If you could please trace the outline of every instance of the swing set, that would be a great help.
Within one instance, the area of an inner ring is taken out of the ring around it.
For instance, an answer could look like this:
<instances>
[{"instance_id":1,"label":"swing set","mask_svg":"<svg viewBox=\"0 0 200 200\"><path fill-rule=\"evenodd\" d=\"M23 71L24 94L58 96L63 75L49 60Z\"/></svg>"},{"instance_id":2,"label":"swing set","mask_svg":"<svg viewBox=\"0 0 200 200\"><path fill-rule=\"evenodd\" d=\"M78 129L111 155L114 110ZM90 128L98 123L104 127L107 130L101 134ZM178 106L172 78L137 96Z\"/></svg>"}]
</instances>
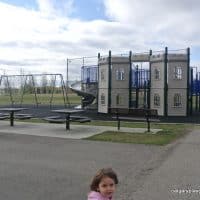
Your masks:
<instances>
[{"instance_id":1,"label":"swing set","mask_svg":"<svg viewBox=\"0 0 200 200\"><path fill-rule=\"evenodd\" d=\"M0 104L2 105L9 104L13 107L17 105L21 107L24 104L35 104L37 108L41 104L45 105L49 105L51 109L53 104L60 105L64 105L65 108L71 105L70 104L66 88L62 74L28 74L26 75L2 75L0 78L0 98L1 96Z\"/></svg>"}]
</instances>

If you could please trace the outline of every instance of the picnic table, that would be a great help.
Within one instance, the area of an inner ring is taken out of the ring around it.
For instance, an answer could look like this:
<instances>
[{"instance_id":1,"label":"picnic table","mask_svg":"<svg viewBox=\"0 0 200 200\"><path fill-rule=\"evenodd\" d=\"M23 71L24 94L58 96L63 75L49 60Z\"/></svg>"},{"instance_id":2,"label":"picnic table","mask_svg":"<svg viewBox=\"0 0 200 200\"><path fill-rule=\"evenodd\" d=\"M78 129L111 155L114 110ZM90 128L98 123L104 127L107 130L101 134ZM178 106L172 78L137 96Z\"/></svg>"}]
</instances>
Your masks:
<instances>
[{"instance_id":1,"label":"picnic table","mask_svg":"<svg viewBox=\"0 0 200 200\"><path fill-rule=\"evenodd\" d=\"M61 114L65 114L65 118L66 120L65 119L66 123L66 130L70 130L70 126L71 114L79 113L84 111L85 110L77 109L60 109L56 110L52 110L52 112L60 113Z\"/></svg>"},{"instance_id":2,"label":"picnic table","mask_svg":"<svg viewBox=\"0 0 200 200\"><path fill-rule=\"evenodd\" d=\"M27 110L27 108L20 108L22 107L18 108L12 107L9 107L5 108L0 108L0 111L3 112L7 112L11 115L9 115L10 121L10 126L14 126L14 117L15 119L14 114L15 112L19 112L23 110Z\"/></svg>"}]
</instances>

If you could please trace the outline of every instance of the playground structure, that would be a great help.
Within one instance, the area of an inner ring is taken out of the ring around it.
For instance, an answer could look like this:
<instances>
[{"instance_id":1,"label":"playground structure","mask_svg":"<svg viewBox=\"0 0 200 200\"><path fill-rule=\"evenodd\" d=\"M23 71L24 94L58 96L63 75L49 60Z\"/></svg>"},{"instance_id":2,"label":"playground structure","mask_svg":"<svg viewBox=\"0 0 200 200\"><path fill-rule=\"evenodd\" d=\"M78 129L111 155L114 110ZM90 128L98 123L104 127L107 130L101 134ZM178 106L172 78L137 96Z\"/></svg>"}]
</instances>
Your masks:
<instances>
[{"instance_id":1,"label":"playground structure","mask_svg":"<svg viewBox=\"0 0 200 200\"><path fill-rule=\"evenodd\" d=\"M67 87L69 88L80 96L82 97L81 101L81 107L84 108L92 107L96 109L97 107L97 100L98 90L97 92L98 84L98 64L97 66L98 61L98 57L94 56L96 57L87 57L71 59L67 59ZM75 81L74 83L70 84L69 85L68 72L68 67L70 71L71 70L71 66L73 66L73 70L75 68L80 68L80 74L79 81Z\"/></svg>"},{"instance_id":2,"label":"playground structure","mask_svg":"<svg viewBox=\"0 0 200 200\"><path fill-rule=\"evenodd\" d=\"M154 53L152 51L148 54L139 54L135 55L130 52L128 57L112 57L110 53L107 58L103 57L99 59L99 101L98 108L99 112L108 113L109 108L116 107L129 108L134 107L138 107L138 101L136 95L138 93L132 85L132 79L134 78L131 73L132 69L132 63L139 62L149 62L150 67L148 79L141 79L137 85L140 85L136 89L144 88L147 83L149 92L147 92L146 101L143 107L154 109L157 109L160 116L187 116L189 111L189 49L185 52L168 53L167 47L164 52Z\"/></svg>"},{"instance_id":3,"label":"playground structure","mask_svg":"<svg viewBox=\"0 0 200 200\"><path fill-rule=\"evenodd\" d=\"M63 107L70 107L73 105L69 102L68 93L70 89L82 97L82 103L81 107L87 109L95 109L100 113L109 113L111 108L115 107L124 108L149 108L158 110L158 116L188 116L194 113L200 112L200 72L197 71L197 67L190 67L190 49L168 51L167 47L162 51L152 51L141 53L132 53L131 50L128 54L112 55L110 50L108 55L100 55L93 57L85 57L81 58L67 59L67 75L65 84L62 74L38 74L16 75L4 75L0 76L0 89L1 101L8 104L10 103L12 106L26 104L26 99L29 98L29 103L37 105L36 107L43 104L48 104L51 108L54 103L55 93L61 96ZM72 84L68 77L68 70L72 71L78 67L80 67L81 80L76 78L76 82Z\"/></svg>"},{"instance_id":4,"label":"playground structure","mask_svg":"<svg viewBox=\"0 0 200 200\"><path fill-rule=\"evenodd\" d=\"M154 52L151 50L146 53L141 53L133 54L130 50L129 54L119 55L112 55L110 50L108 56L101 56L99 53L96 59L96 64L88 65L83 62L81 69L81 83L80 90L85 93L92 94L96 97L96 101L94 101L99 113L109 113L111 107L130 108L146 108L157 109L159 116L188 116L194 112L200 111L200 77L198 72L194 73L193 69L190 65L190 50L189 48L181 50L170 51L169 52L167 46L164 51L158 51ZM146 63L149 68L142 68L142 63Z\"/></svg>"},{"instance_id":5,"label":"playground structure","mask_svg":"<svg viewBox=\"0 0 200 200\"><path fill-rule=\"evenodd\" d=\"M23 103L24 104L30 104L34 105L35 103L36 107L37 107L42 104L50 105L50 109L53 105L55 96L55 94L60 95L63 102L59 102L65 107L67 107L70 105L68 97L66 91L66 87L63 78L62 74L28 74L26 75L2 75L0 78L0 87L1 105L5 104L8 105L10 104L12 107L16 106L16 105L21 107Z\"/></svg>"}]
</instances>

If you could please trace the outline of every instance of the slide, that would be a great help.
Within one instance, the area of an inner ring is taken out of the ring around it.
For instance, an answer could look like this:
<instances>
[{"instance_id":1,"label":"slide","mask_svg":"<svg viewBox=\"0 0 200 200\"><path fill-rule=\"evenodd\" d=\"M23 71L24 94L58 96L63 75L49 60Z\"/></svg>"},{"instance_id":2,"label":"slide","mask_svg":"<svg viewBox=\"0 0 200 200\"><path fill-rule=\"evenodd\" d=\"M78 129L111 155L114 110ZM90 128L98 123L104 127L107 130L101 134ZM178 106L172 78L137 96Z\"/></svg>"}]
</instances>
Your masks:
<instances>
[{"instance_id":1,"label":"slide","mask_svg":"<svg viewBox=\"0 0 200 200\"><path fill-rule=\"evenodd\" d=\"M81 90L81 81L74 83L69 86L71 90L75 92L76 94L77 92L77 95L82 97L82 104L83 108L91 104L92 104L96 97L94 94Z\"/></svg>"}]
</instances>

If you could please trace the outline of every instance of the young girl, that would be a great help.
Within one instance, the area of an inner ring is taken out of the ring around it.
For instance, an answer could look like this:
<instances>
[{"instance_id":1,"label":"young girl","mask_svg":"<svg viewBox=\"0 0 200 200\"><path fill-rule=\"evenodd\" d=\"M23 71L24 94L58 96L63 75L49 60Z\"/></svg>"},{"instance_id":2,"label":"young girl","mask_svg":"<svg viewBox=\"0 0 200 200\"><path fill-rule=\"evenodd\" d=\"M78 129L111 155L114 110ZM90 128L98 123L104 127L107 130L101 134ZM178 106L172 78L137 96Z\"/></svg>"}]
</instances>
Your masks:
<instances>
[{"instance_id":1,"label":"young girl","mask_svg":"<svg viewBox=\"0 0 200 200\"><path fill-rule=\"evenodd\" d=\"M90 188L91 191L90 192L88 195L88 200L113 200L113 195L115 191L116 187L116 184L118 184L118 180L117 175L111 168L102 168L104 169L100 169L94 177L91 183Z\"/></svg>"}]
</instances>

